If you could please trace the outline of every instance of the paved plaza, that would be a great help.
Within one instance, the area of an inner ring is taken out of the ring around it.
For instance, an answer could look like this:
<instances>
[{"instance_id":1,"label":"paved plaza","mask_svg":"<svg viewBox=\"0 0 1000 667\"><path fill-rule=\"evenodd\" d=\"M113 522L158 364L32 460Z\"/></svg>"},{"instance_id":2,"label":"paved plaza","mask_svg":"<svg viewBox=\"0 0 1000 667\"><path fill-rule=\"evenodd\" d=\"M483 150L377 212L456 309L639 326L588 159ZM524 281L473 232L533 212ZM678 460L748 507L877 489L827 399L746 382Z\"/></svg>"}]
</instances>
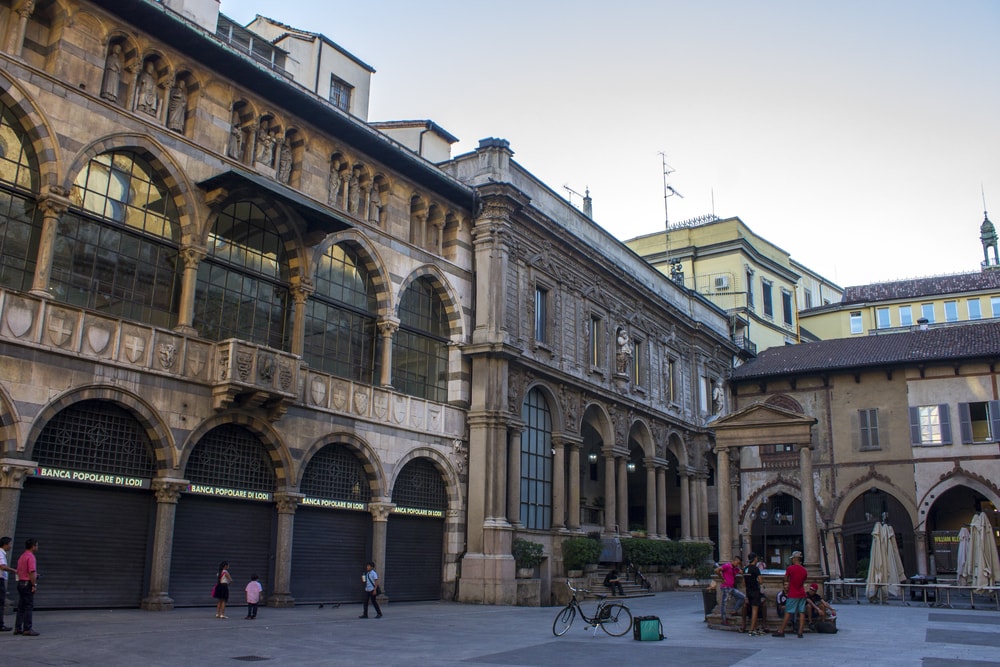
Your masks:
<instances>
[{"instance_id":1,"label":"paved plaza","mask_svg":"<svg viewBox=\"0 0 1000 667\"><path fill-rule=\"evenodd\" d=\"M274 665L339 665L588 666L666 664L695 666L858 665L902 665L930 667L1000 666L1000 614L994 606L959 609L941 609L896 601L887 605L839 603L839 634L775 637L756 637L706 629L701 591L681 591L627 601L634 615L658 615L663 621L666 641L636 642L629 636L617 638L586 630L579 619L564 637L554 637L550 627L558 609L462 605L449 602L387 604L384 619L359 620L360 604L260 610L257 621L243 620L245 606L229 606L229 619L214 619L214 608L188 608L163 613L136 610L36 612L35 627L42 635L32 638L0 633L0 665L99 665L103 667L151 665L215 666L259 662Z\"/></svg>"}]
</instances>

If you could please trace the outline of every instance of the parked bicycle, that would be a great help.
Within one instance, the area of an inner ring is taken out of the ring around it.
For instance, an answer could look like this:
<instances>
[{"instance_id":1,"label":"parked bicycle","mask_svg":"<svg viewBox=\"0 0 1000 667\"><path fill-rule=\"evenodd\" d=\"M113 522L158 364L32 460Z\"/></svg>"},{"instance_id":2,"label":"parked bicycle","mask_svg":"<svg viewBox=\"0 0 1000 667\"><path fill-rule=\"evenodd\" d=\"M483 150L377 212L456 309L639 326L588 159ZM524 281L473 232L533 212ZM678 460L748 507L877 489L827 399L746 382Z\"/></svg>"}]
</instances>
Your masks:
<instances>
[{"instance_id":1,"label":"parked bicycle","mask_svg":"<svg viewBox=\"0 0 1000 667\"><path fill-rule=\"evenodd\" d=\"M577 614L591 627L596 635L598 625L610 636L622 636L629 632L633 621L629 608L620 602L610 603L606 600L607 595L597 593L598 605L592 617L587 616L577 598L577 593L588 594L592 592L586 589L577 589L573 587L571 580L567 580L567 585L572 595L570 602L557 614L552 627L554 635L561 636L567 632L572 625Z\"/></svg>"}]
</instances>

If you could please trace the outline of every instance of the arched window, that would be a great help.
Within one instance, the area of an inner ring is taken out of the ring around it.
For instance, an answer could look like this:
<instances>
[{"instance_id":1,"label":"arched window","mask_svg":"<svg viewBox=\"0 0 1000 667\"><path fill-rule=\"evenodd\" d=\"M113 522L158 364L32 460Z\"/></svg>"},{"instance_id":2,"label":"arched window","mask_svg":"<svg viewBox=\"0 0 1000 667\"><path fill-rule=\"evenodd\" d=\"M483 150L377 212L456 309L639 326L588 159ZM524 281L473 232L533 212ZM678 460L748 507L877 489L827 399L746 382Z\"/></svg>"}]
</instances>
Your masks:
<instances>
[{"instance_id":1,"label":"arched window","mask_svg":"<svg viewBox=\"0 0 1000 667\"><path fill-rule=\"evenodd\" d=\"M288 331L290 294L288 279L288 262L283 242L273 223L261 208L247 200L227 206L219 215L208 240L208 254L199 266L196 293L194 326L206 337L218 340L234 338L288 351L289 343Z\"/></svg>"},{"instance_id":2,"label":"arched window","mask_svg":"<svg viewBox=\"0 0 1000 667\"><path fill-rule=\"evenodd\" d=\"M356 381L372 384L376 363L375 355L376 323L375 313L377 306L373 281L356 253L346 246L337 245L330 248L321 258L315 274L315 290L307 302L303 353L305 361L313 368Z\"/></svg>"},{"instance_id":3,"label":"arched window","mask_svg":"<svg viewBox=\"0 0 1000 667\"><path fill-rule=\"evenodd\" d=\"M324 447L312 457L304 472L300 486L300 491L309 497L354 502L368 503L371 499L371 491L363 463L347 446L336 444L332 444Z\"/></svg>"},{"instance_id":4,"label":"arched window","mask_svg":"<svg viewBox=\"0 0 1000 667\"><path fill-rule=\"evenodd\" d=\"M60 218L54 249L50 286L56 299L112 315L164 327L176 325L181 283L181 268L178 264L179 217L168 189L147 161L135 152L123 151L96 156L78 174L70 196L73 208Z\"/></svg>"},{"instance_id":5,"label":"arched window","mask_svg":"<svg viewBox=\"0 0 1000 667\"><path fill-rule=\"evenodd\" d=\"M551 527L552 507L552 421L550 409L541 391L536 388L529 391L522 406L522 419L526 425L521 435L520 521L526 528L546 530Z\"/></svg>"},{"instance_id":6,"label":"arched window","mask_svg":"<svg viewBox=\"0 0 1000 667\"><path fill-rule=\"evenodd\" d=\"M219 487L271 493L275 492L276 478L274 465L263 443L251 432L244 427L234 424L225 424L214 428L204 435L192 451L184 474L192 483L213 485Z\"/></svg>"},{"instance_id":7,"label":"arched window","mask_svg":"<svg viewBox=\"0 0 1000 667\"><path fill-rule=\"evenodd\" d=\"M444 305L429 279L421 278L412 282L402 296L399 307L400 326L394 338L392 383L395 388L404 393L438 402L447 401L448 323Z\"/></svg>"},{"instance_id":8,"label":"arched window","mask_svg":"<svg viewBox=\"0 0 1000 667\"><path fill-rule=\"evenodd\" d=\"M396 480L391 497L392 502L399 507L445 511L448 505L448 499L446 486L441 474L432 462L426 459L414 459L406 464Z\"/></svg>"},{"instance_id":9,"label":"arched window","mask_svg":"<svg viewBox=\"0 0 1000 667\"><path fill-rule=\"evenodd\" d=\"M31 286L35 269L35 257L41 231L42 217L35 204L33 192L37 190L38 178L37 160L25 132L11 110L0 101L0 286L17 290L28 290Z\"/></svg>"}]
</instances>

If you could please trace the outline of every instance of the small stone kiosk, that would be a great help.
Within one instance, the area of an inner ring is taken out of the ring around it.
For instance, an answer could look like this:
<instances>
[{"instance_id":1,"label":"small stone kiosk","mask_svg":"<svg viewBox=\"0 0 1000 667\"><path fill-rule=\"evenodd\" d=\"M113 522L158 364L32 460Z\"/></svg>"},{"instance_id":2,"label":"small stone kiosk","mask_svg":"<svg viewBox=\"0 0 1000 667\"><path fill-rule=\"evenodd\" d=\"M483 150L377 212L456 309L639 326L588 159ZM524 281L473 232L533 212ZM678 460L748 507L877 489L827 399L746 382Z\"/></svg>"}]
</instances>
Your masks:
<instances>
[{"instance_id":1,"label":"small stone kiosk","mask_svg":"<svg viewBox=\"0 0 1000 667\"><path fill-rule=\"evenodd\" d=\"M822 579L818 558L819 544L812 461L812 426L817 423L817 419L780 407L764 403L755 403L743 409L725 416L712 424L715 434L715 451L717 455L717 484L719 527L719 563L728 562L739 548L738 518L733 499L740 483L739 475L733 476L731 462L739 462L741 447L758 447L764 445L794 445L799 453L800 498L803 518L804 565L809 573L809 581ZM776 630L782 621L776 614L775 597L782 587L783 578L779 576L761 576L767 606L766 624L758 623L758 629ZM739 630L743 620L737 620L726 627L721 624L721 587L717 592L717 605L711 614L706 615L706 621L712 629Z\"/></svg>"}]
</instances>

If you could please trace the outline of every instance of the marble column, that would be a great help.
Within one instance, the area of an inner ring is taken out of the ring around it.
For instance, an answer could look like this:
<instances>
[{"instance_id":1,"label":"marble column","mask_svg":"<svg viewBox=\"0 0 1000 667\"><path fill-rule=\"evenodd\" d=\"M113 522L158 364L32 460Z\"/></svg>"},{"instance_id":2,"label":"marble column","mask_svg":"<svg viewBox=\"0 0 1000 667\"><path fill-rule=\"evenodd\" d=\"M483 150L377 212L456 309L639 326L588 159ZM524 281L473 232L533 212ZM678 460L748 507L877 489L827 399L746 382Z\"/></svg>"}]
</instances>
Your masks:
<instances>
[{"instance_id":1,"label":"marble column","mask_svg":"<svg viewBox=\"0 0 1000 667\"><path fill-rule=\"evenodd\" d=\"M568 471L569 491L569 496L567 512L567 528L571 531L578 531L580 527L580 454L581 442L566 443L569 454L569 467Z\"/></svg>"},{"instance_id":2,"label":"marble column","mask_svg":"<svg viewBox=\"0 0 1000 667\"><path fill-rule=\"evenodd\" d=\"M59 193L51 193L39 196L37 200L39 209L42 213L43 222L32 285L30 292L35 295L44 298L52 298L49 290L55 243L60 216L68 210L70 203L69 199L62 195L63 190L59 188Z\"/></svg>"},{"instance_id":3,"label":"marble column","mask_svg":"<svg viewBox=\"0 0 1000 667\"><path fill-rule=\"evenodd\" d=\"M629 530L628 522L629 518L628 509L628 482L627 457L622 457L617 460L617 465L618 475L617 480L616 513L617 517L616 521L619 534L627 534Z\"/></svg>"},{"instance_id":4,"label":"marble column","mask_svg":"<svg viewBox=\"0 0 1000 667\"><path fill-rule=\"evenodd\" d=\"M399 327L399 319L386 317L382 319L377 323L377 327L379 335L380 351L380 370L379 385L383 387L392 387L393 339Z\"/></svg>"},{"instance_id":5,"label":"marble column","mask_svg":"<svg viewBox=\"0 0 1000 667\"><path fill-rule=\"evenodd\" d=\"M681 520L681 539L685 541L691 540L692 536L691 525L692 527L692 504L690 495L691 491L690 476L687 470L680 472L680 488Z\"/></svg>"},{"instance_id":6,"label":"marble column","mask_svg":"<svg viewBox=\"0 0 1000 667\"><path fill-rule=\"evenodd\" d=\"M0 534L11 536L15 535L16 520L21 492L23 488L24 481L33 469L37 467L37 463L20 459L2 458L0 462ZM9 577L9 581L13 584L13 579Z\"/></svg>"},{"instance_id":7,"label":"marble column","mask_svg":"<svg viewBox=\"0 0 1000 667\"><path fill-rule=\"evenodd\" d=\"M804 555L803 564L812 576L816 576L821 573L814 485L813 480L812 453L809 445L799 445L801 491L802 495L801 502L803 517L803 533Z\"/></svg>"},{"instance_id":8,"label":"marble column","mask_svg":"<svg viewBox=\"0 0 1000 667\"><path fill-rule=\"evenodd\" d=\"M293 301L291 343L291 353L301 356L304 354L304 347L305 327L308 297L315 291L312 281L308 276L297 276L294 280L291 290L291 294Z\"/></svg>"},{"instance_id":9,"label":"marble column","mask_svg":"<svg viewBox=\"0 0 1000 667\"><path fill-rule=\"evenodd\" d=\"M183 267L180 302L179 306L177 331L182 333L195 334L196 330L193 325L198 268L207 253L204 248L189 245L181 249L179 254Z\"/></svg>"},{"instance_id":10,"label":"marble column","mask_svg":"<svg viewBox=\"0 0 1000 667\"><path fill-rule=\"evenodd\" d=\"M661 465L656 469L657 491L657 534L661 537L668 537L667 518L667 479L668 465Z\"/></svg>"},{"instance_id":11,"label":"marble column","mask_svg":"<svg viewBox=\"0 0 1000 667\"><path fill-rule=\"evenodd\" d=\"M647 536L653 537L658 533L657 526L658 505L657 482L657 471L655 462L651 458L644 461L646 476L646 528Z\"/></svg>"},{"instance_id":12,"label":"marble column","mask_svg":"<svg viewBox=\"0 0 1000 667\"><path fill-rule=\"evenodd\" d=\"M388 518L395 506L390 502L371 502L368 507L373 519L372 555L376 570L382 579L381 585L384 590L388 590L386 583L387 577L391 577L391 573L385 573L385 560Z\"/></svg>"},{"instance_id":13,"label":"marble column","mask_svg":"<svg viewBox=\"0 0 1000 667\"><path fill-rule=\"evenodd\" d=\"M36 0L27 0L15 9L17 17L17 21L13 26L9 27L8 38L5 50L8 54L16 57L20 57L26 32L26 26L29 19L35 8Z\"/></svg>"},{"instance_id":14,"label":"marble column","mask_svg":"<svg viewBox=\"0 0 1000 667\"><path fill-rule=\"evenodd\" d=\"M181 493L189 485L187 480L168 478L156 478L150 483L156 497L156 515L153 540L153 547L149 591L140 604L143 609L153 611L167 611L173 609L174 604L168 593L170 584L169 576L171 567L172 549L176 509Z\"/></svg>"},{"instance_id":15,"label":"marble column","mask_svg":"<svg viewBox=\"0 0 1000 667\"><path fill-rule=\"evenodd\" d=\"M274 582L272 594L268 599L268 606L275 607L289 607L294 606L294 599L290 591L291 566L294 528L294 516L298 505L304 496L300 494L288 492L275 493L275 500L277 507L277 531Z\"/></svg>"},{"instance_id":16,"label":"marble column","mask_svg":"<svg viewBox=\"0 0 1000 667\"><path fill-rule=\"evenodd\" d=\"M914 539L917 562L918 574L922 576L928 576L929 571L928 566L927 535L925 530L919 529L914 532Z\"/></svg>"},{"instance_id":17,"label":"marble column","mask_svg":"<svg viewBox=\"0 0 1000 667\"><path fill-rule=\"evenodd\" d=\"M614 453L609 449L604 451L605 471L604 490L605 488L604 529L606 534L611 535L615 534L615 526L617 518L616 470Z\"/></svg>"},{"instance_id":18,"label":"marble column","mask_svg":"<svg viewBox=\"0 0 1000 667\"><path fill-rule=\"evenodd\" d=\"M566 484L565 445L561 438L553 435L552 440L553 464L552 483L552 522L551 526L553 530L561 530L565 528L566 505Z\"/></svg>"},{"instance_id":19,"label":"marble column","mask_svg":"<svg viewBox=\"0 0 1000 667\"><path fill-rule=\"evenodd\" d=\"M524 428L523 424L512 424L508 426L507 495L506 501L507 513L507 520L513 527L520 527L520 492L521 470L521 434Z\"/></svg>"},{"instance_id":20,"label":"marble column","mask_svg":"<svg viewBox=\"0 0 1000 667\"><path fill-rule=\"evenodd\" d=\"M717 459L716 484L718 498L719 562L730 562L732 558L732 500L730 482L730 464L728 448L716 448Z\"/></svg>"}]
</instances>

